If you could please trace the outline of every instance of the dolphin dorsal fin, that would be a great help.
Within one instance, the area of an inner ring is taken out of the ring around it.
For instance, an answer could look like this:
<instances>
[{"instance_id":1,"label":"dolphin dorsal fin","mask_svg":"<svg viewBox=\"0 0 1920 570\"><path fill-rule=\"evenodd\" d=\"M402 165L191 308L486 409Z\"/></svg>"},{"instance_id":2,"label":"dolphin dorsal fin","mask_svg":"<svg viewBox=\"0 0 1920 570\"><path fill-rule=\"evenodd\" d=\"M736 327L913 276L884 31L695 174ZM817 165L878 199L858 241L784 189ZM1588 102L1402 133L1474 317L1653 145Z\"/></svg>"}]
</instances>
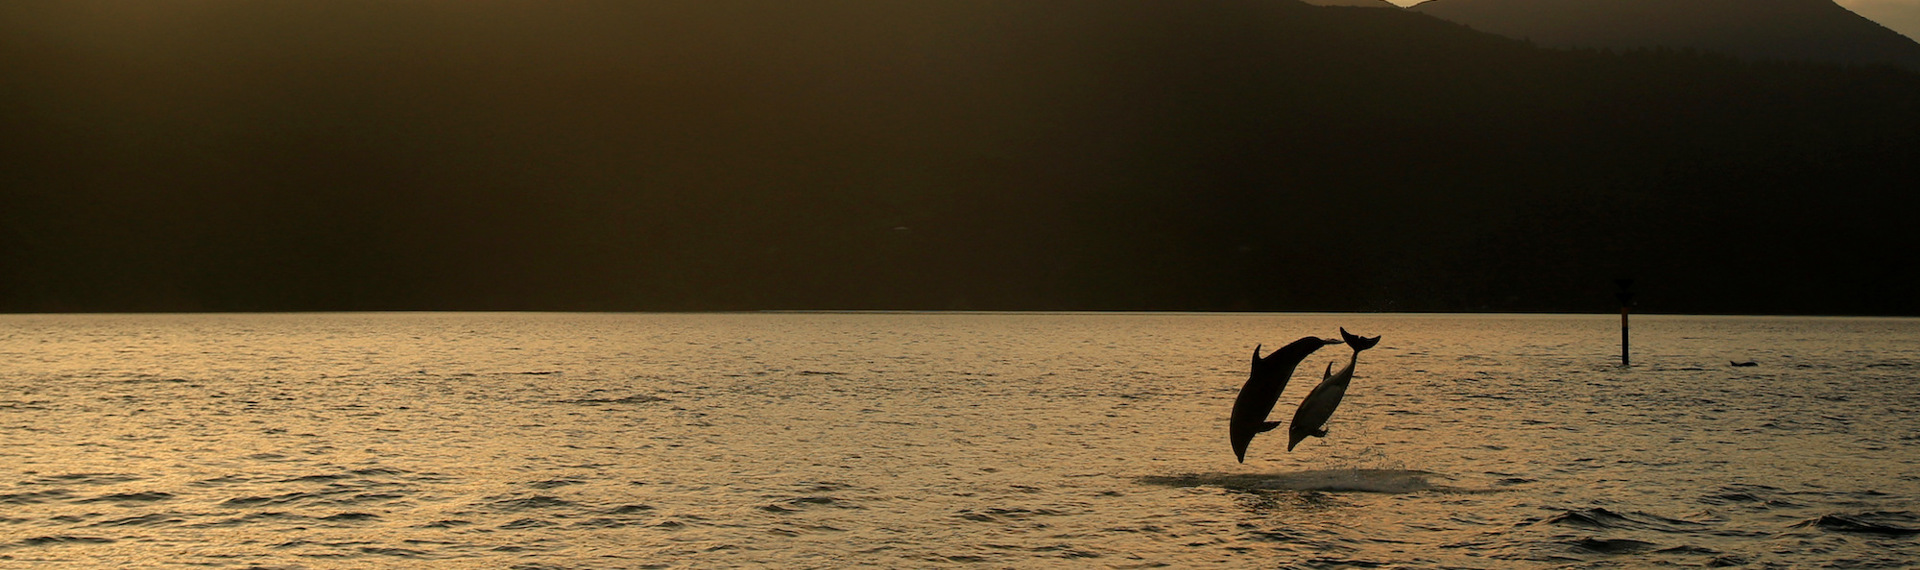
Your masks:
<instances>
[{"instance_id":1,"label":"dolphin dorsal fin","mask_svg":"<svg viewBox=\"0 0 1920 570\"><path fill-rule=\"evenodd\" d=\"M1333 362L1328 362L1327 367L1323 375L1323 380L1331 377L1331 369L1333 365Z\"/></svg>"}]
</instances>

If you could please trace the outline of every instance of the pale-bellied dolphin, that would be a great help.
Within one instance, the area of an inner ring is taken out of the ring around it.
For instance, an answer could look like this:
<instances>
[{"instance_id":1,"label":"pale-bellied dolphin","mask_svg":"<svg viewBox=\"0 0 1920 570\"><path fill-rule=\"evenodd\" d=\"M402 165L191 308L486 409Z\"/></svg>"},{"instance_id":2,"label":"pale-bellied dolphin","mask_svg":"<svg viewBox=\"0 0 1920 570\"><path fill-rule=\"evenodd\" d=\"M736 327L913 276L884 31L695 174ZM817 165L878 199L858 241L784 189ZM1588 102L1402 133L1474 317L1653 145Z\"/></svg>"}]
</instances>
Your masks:
<instances>
[{"instance_id":1,"label":"pale-bellied dolphin","mask_svg":"<svg viewBox=\"0 0 1920 570\"><path fill-rule=\"evenodd\" d=\"M1343 341L1313 337L1303 337L1262 358L1257 344L1253 356L1250 376L1237 396L1230 421L1230 439L1238 460L1243 463L1246 448L1255 435L1278 427L1281 423L1265 421L1299 363L1316 350L1330 344L1338 344Z\"/></svg>"},{"instance_id":2,"label":"pale-bellied dolphin","mask_svg":"<svg viewBox=\"0 0 1920 570\"><path fill-rule=\"evenodd\" d=\"M1288 452L1307 436L1322 437L1326 435L1325 424L1339 405L1350 382L1359 352L1374 347L1381 337L1365 338L1353 335L1342 328L1340 332L1345 342L1353 351L1348 364L1338 372L1334 372L1330 363L1321 381L1298 406L1289 427Z\"/></svg>"}]
</instances>

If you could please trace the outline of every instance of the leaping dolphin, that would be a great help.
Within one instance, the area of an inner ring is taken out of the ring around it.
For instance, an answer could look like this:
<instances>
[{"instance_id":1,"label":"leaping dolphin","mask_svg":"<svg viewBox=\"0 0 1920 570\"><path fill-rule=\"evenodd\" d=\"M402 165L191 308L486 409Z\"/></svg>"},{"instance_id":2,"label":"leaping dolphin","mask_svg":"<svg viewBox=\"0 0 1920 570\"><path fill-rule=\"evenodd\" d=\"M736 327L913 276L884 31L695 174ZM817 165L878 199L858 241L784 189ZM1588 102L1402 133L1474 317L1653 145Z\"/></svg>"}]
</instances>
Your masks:
<instances>
[{"instance_id":1,"label":"leaping dolphin","mask_svg":"<svg viewBox=\"0 0 1920 570\"><path fill-rule=\"evenodd\" d=\"M1324 426L1340 403L1351 380L1359 352L1374 347L1381 337L1364 338L1349 333L1342 328L1340 333L1345 342L1353 351L1348 364L1338 372L1334 372L1330 363L1321 381L1298 406L1289 427L1289 438L1288 451L1292 450L1298 443L1307 437L1323 437L1328 433Z\"/></svg>"},{"instance_id":2,"label":"leaping dolphin","mask_svg":"<svg viewBox=\"0 0 1920 570\"><path fill-rule=\"evenodd\" d=\"M1256 434L1272 430L1281 423L1264 421L1275 405L1299 363L1319 348L1342 341L1308 336L1295 341L1262 358L1258 344L1253 355L1250 375L1237 396L1230 421L1230 439L1237 458L1242 464L1247 446Z\"/></svg>"}]
</instances>

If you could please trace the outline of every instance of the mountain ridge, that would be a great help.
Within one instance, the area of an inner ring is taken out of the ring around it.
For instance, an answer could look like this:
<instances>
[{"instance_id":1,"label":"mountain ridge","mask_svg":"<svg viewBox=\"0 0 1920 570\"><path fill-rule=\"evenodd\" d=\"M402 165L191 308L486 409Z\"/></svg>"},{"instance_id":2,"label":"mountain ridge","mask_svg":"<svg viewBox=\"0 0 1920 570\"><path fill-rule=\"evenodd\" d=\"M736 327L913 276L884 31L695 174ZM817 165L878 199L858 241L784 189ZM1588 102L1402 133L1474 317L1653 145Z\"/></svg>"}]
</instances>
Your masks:
<instances>
[{"instance_id":1,"label":"mountain ridge","mask_svg":"<svg viewBox=\"0 0 1920 570\"><path fill-rule=\"evenodd\" d=\"M1611 311L1613 278L1637 277L1648 312L1920 314L1911 290L1920 243L1906 228L1920 138L1920 73L1811 64L1745 63L1710 54L1547 51L1408 11L1324 9L1282 0L926 0L628 2L480 0L452 3L216 1L167 6L83 1L0 5L0 69L19 86L0 93L0 311L993 309L1176 310Z\"/></svg>"},{"instance_id":2,"label":"mountain ridge","mask_svg":"<svg viewBox=\"0 0 1920 570\"><path fill-rule=\"evenodd\" d=\"M1797 60L1849 64L1886 64L1920 71L1920 43L1828 0L1428 0L1407 9L1504 36L1525 39L1544 46L1566 48L1639 49L1649 48L1698 49L1728 54L1750 59Z\"/></svg>"}]
</instances>

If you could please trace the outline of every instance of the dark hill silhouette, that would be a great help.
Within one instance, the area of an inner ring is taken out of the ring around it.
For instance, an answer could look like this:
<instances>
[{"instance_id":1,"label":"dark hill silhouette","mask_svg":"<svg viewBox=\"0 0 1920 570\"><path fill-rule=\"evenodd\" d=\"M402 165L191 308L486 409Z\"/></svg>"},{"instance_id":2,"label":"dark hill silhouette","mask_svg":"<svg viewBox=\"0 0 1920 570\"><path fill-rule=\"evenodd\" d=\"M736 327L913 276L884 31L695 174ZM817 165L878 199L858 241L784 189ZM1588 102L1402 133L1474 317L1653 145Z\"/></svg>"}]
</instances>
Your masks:
<instances>
[{"instance_id":1,"label":"dark hill silhouette","mask_svg":"<svg viewBox=\"0 0 1920 570\"><path fill-rule=\"evenodd\" d=\"M1395 5L1384 0L1300 0L1308 4L1319 6L1346 7L1385 8L1399 9L1399 6Z\"/></svg>"},{"instance_id":2,"label":"dark hill silhouette","mask_svg":"<svg viewBox=\"0 0 1920 570\"><path fill-rule=\"evenodd\" d=\"M604 310L840 309L1611 310L1614 278L1636 276L1643 312L1917 313L1913 181L1920 178L1920 73L1801 64L1753 64L1705 54L1549 51L1407 11L1319 8L1284 0L795 0L409 2L320 0L144 2L0 2L0 309L11 311L487 309Z\"/></svg>"},{"instance_id":3,"label":"dark hill silhouette","mask_svg":"<svg viewBox=\"0 0 1920 570\"><path fill-rule=\"evenodd\" d=\"M1409 9L1500 35L1530 40L1544 46L1625 49L1645 48L1698 49L1757 59L1828 62L1850 64L1890 64L1920 71L1920 44L1828 0L1429 0Z\"/></svg>"}]
</instances>

